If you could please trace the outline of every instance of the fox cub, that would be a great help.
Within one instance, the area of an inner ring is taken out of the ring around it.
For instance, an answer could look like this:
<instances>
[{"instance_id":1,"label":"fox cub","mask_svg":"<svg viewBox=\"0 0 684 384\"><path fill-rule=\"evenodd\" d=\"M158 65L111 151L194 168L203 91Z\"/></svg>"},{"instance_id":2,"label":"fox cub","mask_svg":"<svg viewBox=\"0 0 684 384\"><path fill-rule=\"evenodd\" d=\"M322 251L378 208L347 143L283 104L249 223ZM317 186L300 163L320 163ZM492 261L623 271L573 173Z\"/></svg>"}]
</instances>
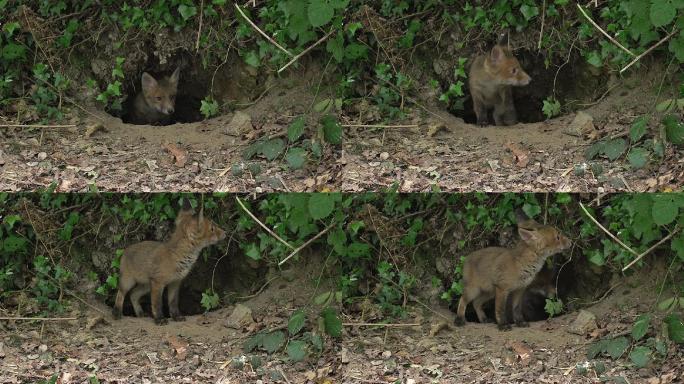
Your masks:
<instances>
[{"instance_id":1,"label":"fox cub","mask_svg":"<svg viewBox=\"0 0 684 384\"><path fill-rule=\"evenodd\" d=\"M522 69L520 63L513 55L508 46L504 44L505 34L492 49L489 54L477 56L470 67L469 76L469 88L472 96L474 111L477 117L477 125L484 126L489 124L488 112L492 109L494 121L497 126L517 124L517 114L513 103L512 86L525 86L531 81L531 77Z\"/></svg>"},{"instance_id":2,"label":"fox cub","mask_svg":"<svg viewBox=\"0 0 684 384\"><path fill-rule=\"evenodd\" d=\"M130 115L130 121L135 124L166 124L175 110L175 104L180 71L178 67L170 76L156 79L145 71L142 75L141 82L142 90L136 95Z\"/></svg>"},{"instance_id":3,"label":"fox cub","mask_svg":"<svg viewBox=\"0 0 684 384\"><path fill-rule=\"evenodd\" d=\"M487 322L487 318L482 308L483 304L492 298L495 298L495 315L499 330L510 330L510 326L506 314L507 301L511 295L513 320L519 326L527 326L522 314L521 304L523 296L543 266L548 257L569 248L571 244L570 240L553 227L527 221L518 225L518 231L520 239L514 248L489 247L474 252L466 257L463 267L463 292L458 304L457 315L455 321L455 325L465 325L465 311L468 304L473 303L479 322Z\"/></svg>"},{"instance_id":4,"label":"fox cub","mask_svg":"<svg viewBox=\"0 0 684 384\"><path fill-rule=\"evenodd\" d=\"M179 311L178 303L180 285L185 276L189 273L203 248L225 239L225 232L221 229L211 220L204 217L202 208L198 216L194 216L192 211L186 201L185 205L178 215L175 221L175 230L167 242L145 241L131 245L125 249L120 261L120 277L113 315L117 319L121 317L125 297L130 290L130 299L137 317L145 316L139 300L143 296L151 292L151 306L154 319L156 324L163 324L168 321L163 318L162 305L162 298L163 290L167 288L169 310L171 318L176 321L184 320Z\"/></svg>"}]
</instances>

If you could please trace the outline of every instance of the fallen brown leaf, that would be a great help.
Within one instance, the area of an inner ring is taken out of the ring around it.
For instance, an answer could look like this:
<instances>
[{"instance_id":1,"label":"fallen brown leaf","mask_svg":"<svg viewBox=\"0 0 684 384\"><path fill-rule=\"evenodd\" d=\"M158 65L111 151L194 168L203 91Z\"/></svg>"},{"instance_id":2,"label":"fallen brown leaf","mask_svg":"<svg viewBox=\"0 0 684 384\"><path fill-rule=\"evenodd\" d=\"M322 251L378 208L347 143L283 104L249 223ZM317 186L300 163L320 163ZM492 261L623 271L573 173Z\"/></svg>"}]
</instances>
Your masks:
<instances>
[{"instance_id":1,"label":"fallen brown leaf","mask_svg":"<svg viewBox=\"0 0 684 384\"><path fill-rule=\"evenodd\" d=\"M175 160L175 165L180 168L184 167L188 159L188 152L171 143L166 143L161 146L174 156Z\"/></svg>"},{"instance_id":2,"label":"fallen brown leaf","mask_svg":"<svg viewBox=\"0 0 684 384\"><path fill-rule=\"evenodd\" d=\"M513 340L508 343L509 348L510 348L515 352L520 363L524 366L528 366L533 356L533 350L522 341Z\"/></svg>"},{"instance_id":3,"label":"fallen brown leaf","mask_svg":"<svg viewBox=\"0 0 684 384\"><path fill-rule=\"evenodd\" d=\"M513 154L516 161L516 165L521 168L525 168L529 162L529 151L524 150L521 146L515 143L509 143L505 145Z\"/></svg>"},{"instance_id":4,"label":"fallen brown leaf","mask_svg":"<svg viewBox=\"0 0 684 384\"><path fill-rule=\"evenodd\" d=\"M168 342L174 350L175 356L180 360L185 360L187 353L187 348L189 344L185 341L175 336L169 336L167 340Z\"/></svg>"}]
</instances>

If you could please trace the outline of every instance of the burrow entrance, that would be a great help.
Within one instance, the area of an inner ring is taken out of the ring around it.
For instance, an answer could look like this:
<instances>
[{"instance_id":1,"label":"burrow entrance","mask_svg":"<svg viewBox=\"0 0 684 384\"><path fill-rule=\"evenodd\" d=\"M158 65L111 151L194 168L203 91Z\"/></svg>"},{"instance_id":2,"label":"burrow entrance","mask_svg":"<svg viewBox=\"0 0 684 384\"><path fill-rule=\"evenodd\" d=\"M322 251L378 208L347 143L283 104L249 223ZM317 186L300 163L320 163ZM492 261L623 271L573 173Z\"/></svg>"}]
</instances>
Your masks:
<instances>
[{"instance_id":1,"label":"burrow entrance","mask_svg":"<svg viewBox=\"0 0 684 384\"><path fill-rule=\"evenodd\" d=\"M554 96L559 101L563 112L575 109L582 103L588 103L599 98L606 88L607 76L600 76L580 55L571 55L567 62L549 64L545 56L535 51L525 50L520 50L513 52L524 70L531 76L532 80L527 86L513 88L514 103L519 123L532 123L544 121L546 117L542 109L545 100ZM472 99L468 91L467 95L463 103L462 109L451 109L452 114L462 118L466 123L476 124L477 120L474 112Z\"/></svg>"}]
</instances>

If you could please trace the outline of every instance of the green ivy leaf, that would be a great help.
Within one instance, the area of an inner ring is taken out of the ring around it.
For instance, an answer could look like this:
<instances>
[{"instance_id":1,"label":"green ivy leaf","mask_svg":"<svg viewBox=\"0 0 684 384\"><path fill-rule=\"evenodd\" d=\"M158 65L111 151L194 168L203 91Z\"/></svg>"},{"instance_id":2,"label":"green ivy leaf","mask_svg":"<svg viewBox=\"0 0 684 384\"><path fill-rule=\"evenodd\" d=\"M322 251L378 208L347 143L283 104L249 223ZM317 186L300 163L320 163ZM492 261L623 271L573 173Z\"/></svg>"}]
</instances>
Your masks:
<instances>
[{"instance_id":1,"label":"green ivy leaf","mask_svg":"<svg viewBox=\"0 0 684 384\"><path fill-rule=\"evenodd\" d=\"M526 21L528 21L535 17L539 15L539 10L537 6L532 6L525 4L523 4L520 8L520 10L524 17L525 17Z\"/></svg>"},{"instance_id":2,"label":"green ivy leaf","mask_svg":"<svg viewBox=\"0 0 684 384\"><path fill-rule=\"evenodd\" d=\"M642 368L646 366L650 360L650 356L652 352L650 348L643 346L637 346L629 353L630 360L634 363L637 368Z\"/></svg>"},{"instance_id":3,"label":"green ivy leaf","mask_svg":"<svg viewBox=\"0 0 684 384\"><path fill-rule=\"evenodd\" d=\"M287 352L289 357L292 361L297 362L304 360L306 353L305 346L305 342L301 340L293 340L288 343Z\"/></svg>"},{"instance_id":4,"label":"green ivy leaf","mask_svg":"<svg viewBox=\"0 0 684 384\"><path fill-rule=\"evenodd\" d=\"M248 246L248 250L246 251L246 255L252 259L257 261L261 259L261 254L259 250L257 244L253 243Z\"/></svg>"},{"instance_id":5,"label":"green ivy leaf","mask_svg":"<svg viewBox=\"0 0 684 384\"><path fill-rule=\"evenodd\" d=\"M649 152L645 148L641 147L638 147L631 149L627 157L629 162L634 169L641 169L647 164L648 160L648 156Z\"/></svg>"},{"instance_id":6,"label":"green ivy leaf","mask_svg":"<svg viewBox=\"0 0 684 384\"><path fill-rule=\"evenodd\" d=\"M197 14L197 8L194 6L189 6L184 4L180 4L182 5L179 5L178 10L180 14L184 21L186 21Z\"/></svg>"},{"instance_id":7,"label":"green ivy leaf","mask_svg":"<svg viewBox=\"0 0 684 384\"><path fill-rule=\"evenodd\" d=\"M332 5L326 0L309 0L308 15L309 21L314 28L323 26L329 23L332 19L334 15L334 9Z\"/></svg>"},{"instance_id":8,"label":"green ivy leaf","mask_svg":"<svg viewBox=\"0 0 684 384\"><path fill-rule=\"evenodd\" d=\"M650 18L652 23L654 27L662 27L667 25L671 23L674 19L676 15L676 10L671 1L672 0L652 0L651 3L650 14Z\"/></svg>"},{"instance_id":9,"label":"green ivy leaf","mask_svg":"<svg viewBox=\"0 0 684 384\"><path fill-rule=\"evenodd\" d=\"M288 331L291 337L300 332L303 327L305 323L306 318L304 313L302 309L295 311L288 321Z\"/></svg>"},{"instance_id":10,"label":"green ivy leaf","mask_svg":"<svg viewBox=\"0 0 684 384\"><path fill-rule=\"evenodd\" d=\"M334 195L329 193L316 193L310 195L309 202L309 212L312 218L315 220L323 219L329 216L332 212L335 204L334 199Z\"/></svg>"},{"instance_id":11,"label":"green ivy leaf","mask_svg":"<svg viewBox=\"0 0 684 384\"><path fill-rule=\"evenodd\" d=\"M341 336L342 326L342 322L333 308L328 307L324 309L321 313L324 322L324 326L325 332L331 336L336 338Z\"/></svg>"},{"instance_id":12,"label":"green ivy leaf","mask_svg":"<svg viewBox=\"0 0 684 384\"><path fill-rule=\"evenodd\" d=\"M260 65L260 60L258 55L256 51L252 50L249 51L244 54L244 59L245 63L257 69Z\"/></svg>"},{"instance_id":13,"label":"green ivy leaf","mask_svg":"<svg viewBox=\"0 0 684 384\"><path fill-rule=\"evenodd\" d=\"M633 340L637 341L643 338L647 332L650 324L651 316L650 314L644 314L639 316L635 322L631 333Z\"/></svg>"},{"instance_id":14,"label":"green ivy leaf","mask_svg":"<svg viewBox=\"0 0 684 384\"><path fill-rule=\"evenodd\" d=\"M606 348L607 352L614 361L622 356L629 346L629 340L625 337L619 337L609 341Z\"/></svg>"},{"instance_id":15,"label":"green ivy leaf","mask_svg":"<svg viewBox=\"0 0 684 384\"><path fill-rule=\"evenodd\" d=\"M284 332L280 331L276 331L271 333L264 336L263 339L263 347L269 354L273 353L281 348L285 342L286 336Z\"/></svg>"}]
</instances>

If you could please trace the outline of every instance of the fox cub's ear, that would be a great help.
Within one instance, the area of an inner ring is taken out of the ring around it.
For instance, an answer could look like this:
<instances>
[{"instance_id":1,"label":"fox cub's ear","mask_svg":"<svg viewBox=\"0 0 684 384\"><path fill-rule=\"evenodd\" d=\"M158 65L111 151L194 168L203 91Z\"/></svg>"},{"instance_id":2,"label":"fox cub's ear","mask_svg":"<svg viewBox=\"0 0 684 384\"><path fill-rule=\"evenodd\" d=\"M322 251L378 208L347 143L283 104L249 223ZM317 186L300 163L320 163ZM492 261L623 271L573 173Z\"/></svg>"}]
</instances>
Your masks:
<instances>
[{"instance_id":1,"label":"fox cub's ear","mask_svg":"<svg viewBox=\"0 0 684 384\"><path fill-rule=\"evenodd\" d=\"M173 86L177 86L179 80L180 68L179 66L172 74L169 79L169 81Z\"/></svg>"},{"instance_id":2,"label":"fox cub's ear","mask_svg":"<svg viewBox=\"0 0 684 384\"><path fill-rule=\"evenodd\" d=\"M149 91L157 87L159 85L158 84L155 78L145 71L142 75L141 82L143 91Z\"/></svg>"}]
</instances>

